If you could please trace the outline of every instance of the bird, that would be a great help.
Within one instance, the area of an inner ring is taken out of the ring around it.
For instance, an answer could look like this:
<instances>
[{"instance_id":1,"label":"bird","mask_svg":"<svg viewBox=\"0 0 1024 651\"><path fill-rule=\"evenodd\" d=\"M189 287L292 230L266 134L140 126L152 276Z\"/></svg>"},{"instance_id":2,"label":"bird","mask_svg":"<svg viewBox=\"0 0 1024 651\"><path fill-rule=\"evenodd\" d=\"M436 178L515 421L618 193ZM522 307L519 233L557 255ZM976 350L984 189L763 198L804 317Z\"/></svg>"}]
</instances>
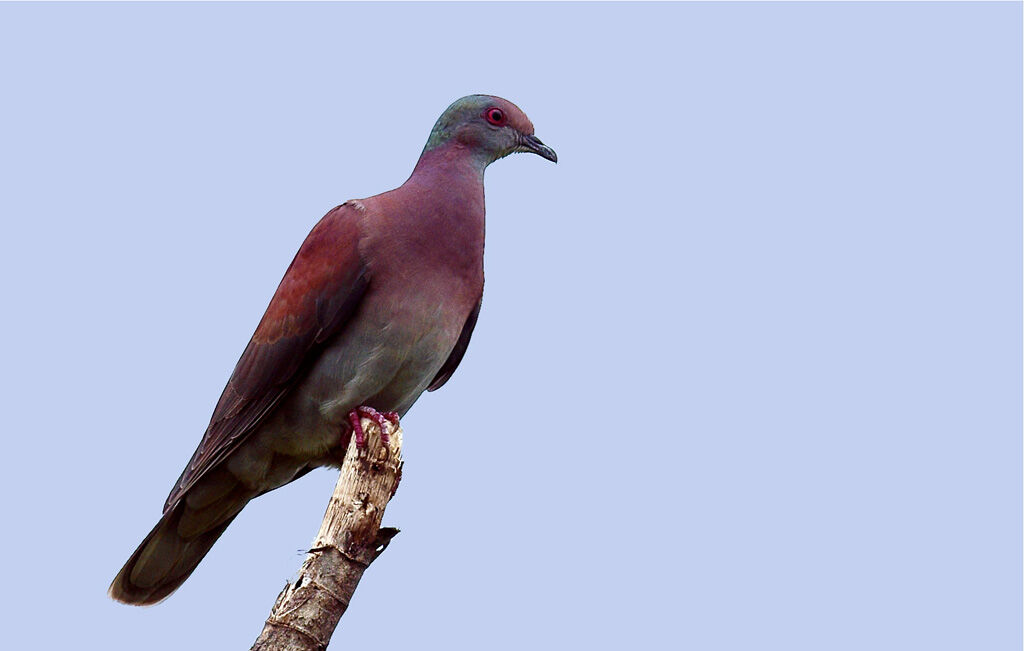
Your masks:
<instances>
[{"instance_id":1,"label":"bird","mask_svg":"<svg viewBox=\"0 0 1024 651\"><path fill-rule=\"evenodd\" d=\"M485 214L483 173L489 164L516 152L532 153L557 164L557 154L537 137L531 120L513 102L491 95L470 95L454 101L439 117L409 178L396 189L363 199L349 200L327 212L305 238L229 378L198 447L169 494L160 519L114 578L107 593L116 601L136 605L156 604L171 595L190 575L239 512L251 500L322 466L338 467L353 434L358 445L365 445L361 416L379 424L382 439L424 392L438 389L448 381L464 356L479 315L482 297Z\"/></svg>"}]
</instances>

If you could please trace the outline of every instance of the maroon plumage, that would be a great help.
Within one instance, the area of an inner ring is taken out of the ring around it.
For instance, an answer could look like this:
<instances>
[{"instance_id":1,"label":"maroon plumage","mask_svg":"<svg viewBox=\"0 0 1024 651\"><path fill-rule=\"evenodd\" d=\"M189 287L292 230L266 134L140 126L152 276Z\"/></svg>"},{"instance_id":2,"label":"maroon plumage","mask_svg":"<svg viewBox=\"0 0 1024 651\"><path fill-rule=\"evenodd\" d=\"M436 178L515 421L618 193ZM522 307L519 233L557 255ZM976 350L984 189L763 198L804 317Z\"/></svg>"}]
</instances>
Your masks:
<instances>
[{"instance_id":1,"label":"maroon plumage","mask_svg":"<svg viewBox=\"0 0 1024 651\"><path fill-rule=\"evenodd\" d=\"M556 155L533 135L533 125L517 107L500 98L477 95L459 99L440 117L411 176L401 187L381 195L345 203L327 213L306 238L276 291L265 314L230 377L201 442L166 501L163 516L114 579L108 594L124 603L153 604L168 596L188 577L238 512L254 497L292 481L316 466L338 464L351 436L350 415L361 406L403 415L424 390L435 390L445 383L462 360L479 312L483 283L484 208L483 171L489 163L515 151L533 152L554 161Z\"/></svg>"}]
</instances>

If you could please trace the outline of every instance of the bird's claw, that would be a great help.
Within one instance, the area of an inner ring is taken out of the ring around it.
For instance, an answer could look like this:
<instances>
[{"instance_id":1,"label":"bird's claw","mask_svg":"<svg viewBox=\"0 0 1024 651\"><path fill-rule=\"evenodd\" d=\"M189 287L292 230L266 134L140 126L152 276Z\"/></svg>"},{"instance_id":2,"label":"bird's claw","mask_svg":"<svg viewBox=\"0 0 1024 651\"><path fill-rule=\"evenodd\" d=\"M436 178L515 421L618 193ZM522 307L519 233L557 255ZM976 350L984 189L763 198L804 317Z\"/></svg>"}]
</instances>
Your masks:
<instances>
[{"instance_id":1,"label":"bird's claw","mask_svg":"<svg viewBox=\"0 0 1024 651\"><path fill-rule=\"evenodd\" d=\"M380 430L382 443L387 445L389 441L388 423L396 428L399 426L399 414L395 412L380 412L368 406L358 406L348 414L349 422L356 440L357 448L366 448L365 434L361 424L361 418L365 417L376 423Z\"/></svg>"}]
</instances>

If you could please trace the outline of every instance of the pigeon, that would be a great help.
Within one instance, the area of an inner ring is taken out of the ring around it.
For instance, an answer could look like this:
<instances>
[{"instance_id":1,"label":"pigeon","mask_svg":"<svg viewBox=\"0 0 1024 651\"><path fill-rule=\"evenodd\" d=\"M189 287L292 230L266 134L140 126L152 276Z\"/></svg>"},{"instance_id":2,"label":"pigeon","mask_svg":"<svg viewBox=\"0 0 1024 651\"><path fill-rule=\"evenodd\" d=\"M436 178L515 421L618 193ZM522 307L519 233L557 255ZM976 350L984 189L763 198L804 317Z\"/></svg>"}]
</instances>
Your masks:
<instances>
[{"instance_id":1,"label":"pigeon","mask_svg":"<svg viewBox=\"0 0 1024 651\"><path fill-rule=\"evenodd\" d=\"M295 480L318 466L339 466L352 435L358 445L366 444L361 417L379 424L382 439L424 392L436 390L448 381L464 356L482 304L485 219L484 172L489 164L514 152L528 152L557 163L556 153L535 136L533 124L517 106L497 96L472 95L457 100L440 115L410 177L397 189L364 199L348 201L327 212L304 240L230 377L200 443L166 500L162 516L110 584L109 595L119 602L138 605L156 604L171 595L190 575L242 508L253 498Z\"/></svg>"}]
</instances>

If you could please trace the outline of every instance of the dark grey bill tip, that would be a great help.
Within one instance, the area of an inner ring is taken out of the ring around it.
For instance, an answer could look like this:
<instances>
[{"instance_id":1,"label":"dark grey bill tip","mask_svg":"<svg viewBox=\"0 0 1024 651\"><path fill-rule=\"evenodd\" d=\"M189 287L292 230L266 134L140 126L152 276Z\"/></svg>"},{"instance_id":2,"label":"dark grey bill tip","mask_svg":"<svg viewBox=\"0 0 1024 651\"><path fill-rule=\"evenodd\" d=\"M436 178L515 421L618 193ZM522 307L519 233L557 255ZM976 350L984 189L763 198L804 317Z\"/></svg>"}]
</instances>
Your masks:
<instances>
[{"instance_id":1,"label":"dark grey bill tip","mask_svg":"<svg viewBox=\"0 0 1024 651\"><path fill-rule=\"evenodd\" d=\"M533 135L522 136L520 145L517 149L520 151L534 153L550 161L557 163L557 155L554 150L544 144L540 139Z\"/></svg>"}]
</instances>

